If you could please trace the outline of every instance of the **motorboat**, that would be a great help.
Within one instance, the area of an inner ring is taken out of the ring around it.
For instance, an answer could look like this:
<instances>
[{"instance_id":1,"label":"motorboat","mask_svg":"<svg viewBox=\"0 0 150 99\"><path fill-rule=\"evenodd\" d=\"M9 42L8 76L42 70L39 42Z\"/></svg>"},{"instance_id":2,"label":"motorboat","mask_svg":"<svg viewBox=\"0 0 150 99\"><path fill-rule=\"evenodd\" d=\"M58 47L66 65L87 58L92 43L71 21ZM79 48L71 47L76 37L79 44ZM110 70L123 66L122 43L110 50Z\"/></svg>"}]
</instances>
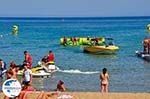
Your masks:
<instances>
[{"instance_id":1,"label":"motorboat","mask_svg":"<svg viewBox=\"0 0 150 99\"><path fill-rule=\"evenodd\" d=\"M135 51L136 55L141 58L149 62L150 62L150 54L147 54L139 51Z\"/></svg>"},{"instance_id":2,"label":"motorboat","mask_svg":"<svg viewBox=\"0 0 150 99\"><path fill-rule=\"evenodd\" d=\"M103 54L112 54L119 50L119 47L114 45L111 45L107 46L84 46L83 48L84 52L94 53Z\"/></svg>"}]
</instances>

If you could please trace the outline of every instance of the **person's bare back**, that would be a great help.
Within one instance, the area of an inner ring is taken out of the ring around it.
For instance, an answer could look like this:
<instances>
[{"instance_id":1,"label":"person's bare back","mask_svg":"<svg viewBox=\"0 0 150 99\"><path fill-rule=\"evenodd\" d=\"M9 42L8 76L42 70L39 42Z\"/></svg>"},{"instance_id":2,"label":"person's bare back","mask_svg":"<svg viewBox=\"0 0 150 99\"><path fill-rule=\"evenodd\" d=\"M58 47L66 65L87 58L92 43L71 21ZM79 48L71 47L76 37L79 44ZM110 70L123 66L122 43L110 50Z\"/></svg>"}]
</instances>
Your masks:
<instances>
[{"instance_id":1,"label":"person's bare back","mask_svg":"<svg viewBox=\"0 0 150 99\"><path fill-rule=\"evenodd\" d=\"M109 74L107 73L107 69L105 67L102 72L103 73L100 73L101 87L101 92L105 92L103 91L108 92L108 88L109 80Z\"/></svg>"},{"instance_id":2,"label":"person's bare back","mask_svg":"<svg viewBox=\"0 0 150 99\"><path fill-rule=\"evenodd\" d=\"M102 72L100 76L101 80L101 83L104 84L108 84L109 77L108 73L104 74Z\"/></svg>"}]
</instances>

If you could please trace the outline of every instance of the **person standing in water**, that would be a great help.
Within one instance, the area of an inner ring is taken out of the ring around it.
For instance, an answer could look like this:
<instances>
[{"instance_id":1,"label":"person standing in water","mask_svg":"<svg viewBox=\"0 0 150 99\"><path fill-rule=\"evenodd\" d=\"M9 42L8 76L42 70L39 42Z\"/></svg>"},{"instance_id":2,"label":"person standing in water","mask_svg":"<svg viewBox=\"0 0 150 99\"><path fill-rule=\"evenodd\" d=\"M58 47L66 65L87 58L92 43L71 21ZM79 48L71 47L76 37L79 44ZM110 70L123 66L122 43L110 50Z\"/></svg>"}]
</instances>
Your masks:
<instances>
[{"instance_id":1,"label":"person standing in water","mask_svg":"<svg viewBox=\"0 0 150 99\"><path fill-rule=\"evenodd\" d=\"M24 51L24 55L25 57L24 62L26 63L28 68L31 69L32 67L32 56L28 53L30 52Z\"/></svg>"},{"instance_id":2,"label":"person standing in water","mask_svg":"<svg viewBox=\"0 0 150 99\"><path fill-rule=\"evenodd\" d=\"M106 68L103 68L102 73L100 73L100 77L101 83L100 82L101 88L101 92L108 92L108 88L109 80L109 75Z\"/></svg>"}]
</instances>

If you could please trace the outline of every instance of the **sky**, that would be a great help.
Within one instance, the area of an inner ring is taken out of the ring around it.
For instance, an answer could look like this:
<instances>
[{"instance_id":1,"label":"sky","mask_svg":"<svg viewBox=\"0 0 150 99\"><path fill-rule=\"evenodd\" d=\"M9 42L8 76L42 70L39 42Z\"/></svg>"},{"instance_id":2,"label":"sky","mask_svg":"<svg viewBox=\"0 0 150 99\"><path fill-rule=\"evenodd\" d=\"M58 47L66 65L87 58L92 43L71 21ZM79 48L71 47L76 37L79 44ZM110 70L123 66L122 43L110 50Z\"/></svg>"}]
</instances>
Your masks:
<instances>
[{"instance_id":1,"label":"sky","mask_svg":"<svg viewBox=\"0 0 150 99\"><path fill-rule=\"evenodd\" d=\"M0 16L3 17L46 17L100 17L119 16L150 16L150 0L0 0Z\"/></svg>"}]
</instances>

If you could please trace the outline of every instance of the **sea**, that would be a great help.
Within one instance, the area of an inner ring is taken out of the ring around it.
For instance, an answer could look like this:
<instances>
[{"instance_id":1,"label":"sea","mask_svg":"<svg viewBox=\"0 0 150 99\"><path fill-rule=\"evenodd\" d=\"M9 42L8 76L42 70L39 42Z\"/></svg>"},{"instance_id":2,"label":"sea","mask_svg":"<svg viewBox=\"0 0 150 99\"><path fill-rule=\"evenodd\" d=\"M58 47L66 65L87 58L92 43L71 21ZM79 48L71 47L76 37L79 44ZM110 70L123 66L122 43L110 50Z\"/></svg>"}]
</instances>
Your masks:
<instances>
[{"instance_id":1,"label":"sea","mask_svg":"<svg viewBox=\"0 0 150 99\"><path fill-rule=\"evenodd\" d=\"M140 16L136 17L132 17L21 17L23 18L15 17L0 17L0 58L6 62L8 68L11 61L14 61L18 64L22 64L24 59L24 54L22 53L26 50L32 55L33 59L33 67L36 66L43 56L47 55L50 50L54 51L55 57L55 64L61 69L57 72L53 73L51 77L47 78L33 78L33 85L37 90L54 91L59 80L63 80L68 91L83 91L85 92L90 91L95 92L100 91L100 82L99 75L103 68L107 68L110 76L109 83L109 92L150 92L150 63L143 60L139 58L134 54L136 50L143 51L142 42L145 37L150 35L146 32L146 27L150 22L150 17L146 16ZM83 46L68 46L68 47L60 45L60 38L65 37L63 36L70 37L74 36L79 37L106 37L113 38L115 45L119 46L119 50L116 54L108 55L92 54L83 52ZM12 35L12 25L18 25L19 27L18 35Z\"/></svg>"}]
</instances>

